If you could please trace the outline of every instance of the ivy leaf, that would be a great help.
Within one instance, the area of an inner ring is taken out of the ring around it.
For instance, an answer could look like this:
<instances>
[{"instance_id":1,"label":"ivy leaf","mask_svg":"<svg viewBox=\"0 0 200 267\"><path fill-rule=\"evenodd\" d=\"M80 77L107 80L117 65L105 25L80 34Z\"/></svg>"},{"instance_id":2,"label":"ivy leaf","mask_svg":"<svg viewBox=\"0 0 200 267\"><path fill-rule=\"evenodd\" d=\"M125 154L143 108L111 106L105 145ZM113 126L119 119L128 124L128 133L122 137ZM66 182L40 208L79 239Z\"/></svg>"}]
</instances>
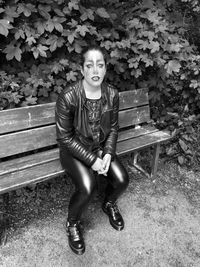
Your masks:
<instances>
[{"instance_id":1,"label":"ivy leaf","mask_svg":"<svg viewBox=\"0 0 200 267\"><path fill-rule=\"evenodd\" d=\"M38 9L39 12L41 16L45 18L46 19L50 19L51 17L49 13L51 10L51 6L49 5L43 5L39 4Z\"/></svg>"},{"instance_id":2,"label":"ivy leaf","mask_svg":"<svg viewBox=\"0 0 200 267\"><path fill-rule=\"evenodd\" d=\"M10 22L14 22L14 18L20 17L18 16L21 15L16 12L16 6L8 7L8 5L5 9L5 12L4 19L9 21Z\"/></svg>"},{"instance_id":3,"label":"ivy leaf","mask_svg":"<svg viewBox=\"0 0 200 267\"><path fill-rule=\"evenodd\" d=\"M149 42L147 40L143 40L139 39L138 41L137 39L138 48L143 50L147 50L145 49L149 48Z\"/></svg>"},{"instance_id":4,"label":"ivy leaf","mask_svg":"<svg viewBox=\"0 0 200 267\"><path fill-rule=\"evenodd\" d=\"M46 50L48 50L48 47L44 46L40 44L36 47L34 47L31 49L33 52L34 57L37 58L39 57L39 55L43 57L47 57Z\"/></svg>"},{"instance_id":5,"label":"ivy leaf","mask_svg":"<svg viewBox=\"0 0 200 267\"><path fill-rule=\"evenodd\" d=\"M26 106L31 105L33 105L37 104L37 97L33 97L31 94L30 96L26 97L26 100L22 103Z\"/></svg>"},{"instance_id":6,"label":"ivy leaf","mask_svg":"<svg viewBox=\"0 0 200 267\"><path fill-rule=\"evenodd\" d=\"M63 32L63 27L60 23L56 23L55 25L55 29L60 32Z\"/></svg>"},{"instance_id":7,"label":"ivy leaf","mask_svg":"<svg viewBox=\"0 0 200 267\"><path fill-rule=\"evenodd\" d=\"M146 14L145 14L140 17L144 17L147 16L148 20L154 24L152 25L159 25L162 18L162 17L158 15L158 11L153 11L149 9L150 10L147 10ZM149 0L151 1L153 0Z\"/></svg>"},{"instance_id":8,"label":"ivy leaf","mask_svg":"<svg viewBox=\"0 0 200 267\"><path fill-rule=\"evenodd\" d=\"M96 14L103 18L110 18L110 16L106 10L104 9L106 8L99 8L96 10Z\"/></svg>"},{"instance_id":9,"label":"ivy leaf","mask_svg":"<svg viewBox=\"0 0 200 267\"><path fill-rule=\"evenodd\" d=\"M149 41L151 41L156 37L154 32L152 31L142 31L142 33L141 34L149 39Z\"/></svg>"},{"instance_id":10,"label":"ivy leaf","mask_svg":"<svg viewBox=\"0 0 200 267\"><path fill-rule=\"evenodd\" d=\"M34 43L36 43L36 41L34 37L32 35L31 37L27 37L26 42L28 42L29 47L30 46Z\"/></svg>"},{"instance_id":11,"label":"ivy leaf","mask_svg":"<svg viewBox=\"0 0 200 267\"><path fill-rule=\"evenodd\" d=\"M69 42L71 44L74 42L75 34L73 33L69 35L68 36L67 38Z\"/></svg>"},{"instance_id":12,"label":"ivy leaf","mask_svg":"<svg viewBox=\"0 0 200 267\"><path fill-rule=\"evenodd\" d=\"M66 18L55 16L54 15L53 20L54 24L56 29L60 32L64 31L63 30L63 28L62 23L66 21Z\"/></svg>"},{"instance_id":13,"label":"ivy leaf","mask_svg":"<svg viewBox=\"0 0 200 267\"><path fill-rule=\"evenodd\" d=\"M46 28L46 21L44 21L38 20L35 24L36 29L37 27L37 32L41 35L45 32Z\"/></svg>"},{"instance_id":14,"label":"ivy leaf","mask_svg":"<svg viewBox=\"0 0 200 267\"><path fill-rule=\"evenodd\" d=\"M158 26L155 30L155 32L157 32L166 33L167 29L167 26L166 25L162 25L162 24Z\"/></svg>"},{"instance_id":15,"label":"ivy leaf","mask_svg":"<svg viewBox=\"0 0 200 267\"><path fill-rule=\"evenodd\" d=\"M45 51L48 50L48 47L44 46L40 44L39 44L37 48L38 49L41 56L46 57L47 56Z\"/></svg>"},{"instance_id":16,"label":"ivy leaf","mask_svg":"<svg viewBox=\"0 0 200 267\"><path fill-rule=\"evenodd\" d=\"M57 31L62 32L63 32L63 27L61 23L62 23L66 20L65 18L61 18L54 16L53 19L49 19L47 22L46 29L47 30L50 32L52 32L54 29L54 27Z\"/></svg>"},{"instance_id":17,"label":"ivy leaf","mask_svg":"<svg viewBox=\"0 0 200 267\"><path fill-rule=\"evenodd\" d=\"M65 42L63 38L61 37L55 36L57 35L52 35L46 42L47 45L50 45L50 50L51 52L55 51L57 47L62 47L63 43Z\"/></svg>"},{"instance_id":18,"label":"ivy leaf","mask_svg":"<svg viewBox=\"0 0 200 267\"><path fill-rule=\"evenodd\" d=\"M52 32L54 28L54 24L52 20L48 20L47 22L46 29L47 30L50 32Z\"/></svg>"},{"instance_id":19,"label":"ivy leaf","mask_svg":"<svg viewBox=\"0 0 200 267\"><path fill-rule=\"evenodd\" d=\"M143 28L143 24L138 20L140 19L135 18L133 19L128 21L129 30L130 29L134 28L137 29Z\"/></svg>"},{"instance_id":20,"label":"ivy leaf","mask_svg":"<svg viewBox=\"0 0 200 267\"><path fill-rule=\"evenodd\" d=\"M76 81L76 77L78 73L73 71L70 71L70 72L66 74L67 81Z\"/></svg>"},{"instance_id":21,"label":"ivy leaf","mask_svg":"<svg viewBox=\"0 0 200 267\"><path fill-rule=\"evenodd\" d=\"M76 53L80 54L82 49L81 45L77 42L76 41L74 45Z\"/></svg>"},{"instance_id":22,"label":"ivy leaf","mask_svg":"<svg viewBox=\"0 0 200 267\"><path fill-rule=\"evenodd\" d=\"M13 28L10 24L8 20L2 19L0 19L0 34L5 35L3 36L7 36L9 32L8 30L12 28Z\"/></svg>"},{"instance_id":23,"label":"ivy leaf","mask_svg":"<svg viewBox=\"0 0 200 267\"><path fill-rule=\"evenodd\" d=\"M57 8L58 9L54 9L54 11L57 15L61 17L65 15L64 14L61 10Z\"/></svg>"},{"instance_id":24,"label":"ivy leaf","mask_svg":"<svg viewBox=\"0 0 200 267\"><path fill-rule=\"evenodd\" d=\"M137 78L142 75L142 71L139 69L135 69L137 70L133 69L131 72L131 75Z\"/></svg>"},{"instance_id":25,"label":"ivy leaf","mask_svg":"<svg viewBox=\"0 0 200 267\"><path fill-rule=\"evenodd\" d=\"M124 64L119 62L118 61L118 65L117 63L114 68L117 73L124 73L125 71Z\"/></svg>"},{"instance_id":26,"label":"ivy leaf","mask_svg":"<svg viewBox=\"0 0 200 267\"><path fill-rule=\"evenodd\" d=\"M145 54L140 55L141 61L143 61L144 62L146 67L151 66L153 66L153 60L149 58L148 54L145 53Z\"/></svg>"},{"instance_id":27,"label":"ivy leaf","mask_svg":"<svg viewBox=\"0 0 200 267\"><path fill-rule=\"evenodd\" d=\"M171 44L170 47L170 51L175 52L179 52L182 47L184 47L179 43L175 43L177 44Z\"/></svg>"},{"instance_id":28,"label":"ivy leaf","mask_svg":"<svg viewBox=\"0 0 200 267\"><path fill-rule=\"evenodd\" d=\"M47 97L49 96L49 92L48 92L47 88L43 87L41 88L40 88L38 92L38 96L42 96Z\"/></svg>"},{"instance_id":29,"label":"ivy leaf","mask_svg":"<svg viewBox=\"0 0 200 267\"><path fill-rule=\"evenodd\" d=\"M105 41L102 43L102 47L103 45L106 49L107 50L108 50L113 47L113 43L110 41Z\"/></svg>"},{"instance_id":30,"label":"ivy leaf","mask_svg":"<svg viewBox=\"0 0 200 267\"><path fill-rule=\"evenodd\" d=\"M19 44L18 46L14 46L13 44L8 44L10 45L7 45L5 49L4 48L3 52L6 53L6 59L9 60L13 60L11 59L16 58L19 62L21 59L22 50L19 48Z\"/></svg>"},{"instance_id":31,"label":"ivy leaf","mask_svg":"<svg viewBox=\"0 0 200 267\"><path fill-rule=\"evenodd\" d=\"M65 68L60 64L61 63L55 62L54 63L51 67L51 72L55 73L56 74L57 74Z\"/></svg>"},{"instance_id":32,"label":"ivy leaf","mask_svg":"<svg viewBox=\"0 0 200 267\"><path fill-rule=\"evenodd\" d=\"M134 58L130 58L129 60L128 58L129 68L133 68L137 69L139 64L139 62Z\"/></svg>"},{"instance_id":33,"label":"ivy leaf","mask_svg":"<svg viewBox=\"0 0 200 267\"><path fill-rule=\"evenodd\" d=\"M174 72L178 73L179 72L181 67L180 63L176 60L170 60L167 64L166 63L164 68L168 71L167 72L168 74L172 74Z\"/></svg>"},{"instance_id":34,"label":"ivy leaf","mask_svg":"<svg viewBox=\"0 0 200 267\"><path fill-rule=\"evenodd\" d=\"M17 10L19 14L22 13L24 13L25 16L28 17L30 16L32 12L36 12L36 9L34 5L30 4L24 5L26 4L20 4L19 2L18 7L18 9Z\"/></svg>"},{"instance_id":35,"label":"ivy leaf","mask_svg":"<svg viewBox=\"0 0 200 267\"><path fill-rule=\"evenodd\" d=\"M20 38L25 39L25 34L23 30L22 29L18 29L15 34L15 39L18 40Z\"/></svg>"},{"instance_id":36,"label":"ivy leaf","mask_svg":"<svg viewBox=\"0 0 200 267\"><path fill-rule=\"evenodd\" d=\"M80 35L84 37L87 32L89 32L89 31L86 25L78 25L76 31L80 33Z\"/></svg>"},{"instance_id":37,"label":"ivy leaf","mask_svg":"<svg viewBox=\"0 0 200 267\"><path fill-rule=\"evenodd\" d=\"M88 19L92 20L93 22L94 20L94 14L93 16L94 12L92 9L86 9L86 7L83 11L83 13L80 18L83 22L84 21Z\"/></svg>"},{"instance_id":38,"label":"ivy leaf","mask_svg":"<svg viewBox=\"0 0 200 267\"><path fill-rule=\"evenodd\" d=\"M137 69L134 76L137 78L142 75L142 73L141 69Z\"/></svg>"},{"instance_id":39,"label":"ivy leaf","mask_svg":"<svg viewBox=\"0 0 200 267\"><path fill-rule=\"evenodd\" d=\"M184 161L184 157L182 156L178 156L178 161L180 165L183 165Z\"/></svg>"},{"instance_id":40,"label":"ivy leaf","mask_svg":"<svg viewBox=\"0 0 200 267\"><path fill-rule=\"evenodd\" d=\"M186 152L188 148L188 147L184 141L180 139L179 140L179 144L181 148L183 151L184 152Z\"/></svg>"},{"instance_id":41,"label":"ivy leaf","mask_svg":"<svg viewBox=\"0 0 200 267\"><path fill-rule=\"evenodd\" d=\"M68 7L66 6L65 6L62 11L63 11L64 14L69 15L70 15L70 11Z\"/></svg>"},{"instance_id":42,"label":"ivy leaf","mask_svg":"<svg viewBox=\"0 0 200 267\"><path fill-rule=\"evenodd\" d=\"M79 10L78 1L79 0L72 0L68 3L68 7L71 12L72 9Z\"/></svg>"},{"instance_id":43,"label":"ivy leaf","mask_svg":"<svg viewBox=\"0 0 200 267\"><path fill-rule=\"evenodd\" d=\"M76 20L72 19L71 20L71 21L66 24L68 25L72 28L75 28L78 24L78 22Z\"/></svg>"},{"instance_id":44,"label":"ivy leaf","mask_svg":"<svg viewBox=\"0 0 200 267\"><path fill-rule=\"evenodd\" d=\"M69 61L66 59L61 59L60 62L60 64L64 66L68 66L69 65Z\"/></svg>"},{"instance_id":45,"label":"ivy leaf","mask_svg":"<svg viewBox=\"0 0 200 267\"><path fill-rule=\"evenodd\" d=\"M159 51L160 47L160 46L159 42L155 41L151 41L149 45L149 49L151 50L151 53L153 53L157 51Z\"/></svg>"},{"instance_id":46,"label":"ivy leaf","mask_svg":"<svg viewBox=\"0 0 200 267\"><path fill-rule=\"evenodd\" d=\"M173 146L166 148L166 153L169 157L170 156L174 155L175 151Z\"/></svg>"}]
</instances>

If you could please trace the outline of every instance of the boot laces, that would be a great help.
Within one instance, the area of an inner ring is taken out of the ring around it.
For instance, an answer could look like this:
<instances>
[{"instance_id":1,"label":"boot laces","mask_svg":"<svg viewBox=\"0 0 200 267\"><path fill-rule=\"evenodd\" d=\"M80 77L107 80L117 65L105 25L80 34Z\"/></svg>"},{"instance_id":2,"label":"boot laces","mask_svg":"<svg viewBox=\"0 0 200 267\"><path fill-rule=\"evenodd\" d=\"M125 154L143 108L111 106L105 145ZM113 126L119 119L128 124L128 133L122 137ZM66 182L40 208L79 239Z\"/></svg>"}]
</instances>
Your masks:
<instances>
[{"instance_id":1,"label":"boot laces","mask_svg":"<svg viewBox=\"0 0 200 267\"><path fill-rule=\"evenodd\" d=\"M79 227L80 222L75 222L77 223L70 225L69 222L67 226L68 230L68 235L69 235L74 239L72 240L77 241L81 239L81 235Z\"/></svg>"},{"instance_id":2,"label":"boot laces","mask_svg":"<svg viewBox=\"0 0 200 267\"><path fill-rule=\"evenodd\" d=\"M107 207L109 207L112 213L117 214L115 213L119 213L119 209L115 201L115 203L108 202L107 205Z\"/></svg>"}]
</instances>

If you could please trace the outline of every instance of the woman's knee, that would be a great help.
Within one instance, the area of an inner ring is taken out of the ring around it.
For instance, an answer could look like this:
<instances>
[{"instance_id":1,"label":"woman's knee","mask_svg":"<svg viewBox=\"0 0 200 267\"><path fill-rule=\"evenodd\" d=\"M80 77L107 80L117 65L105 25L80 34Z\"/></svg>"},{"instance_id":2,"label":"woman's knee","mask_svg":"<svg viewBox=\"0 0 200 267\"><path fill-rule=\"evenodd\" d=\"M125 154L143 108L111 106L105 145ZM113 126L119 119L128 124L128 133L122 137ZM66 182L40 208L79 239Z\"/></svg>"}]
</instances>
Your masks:
<instances>
[{"instance_id":1,"label":"woman's knee","mask_svg":"<svg viewBox=\"0 0 200 267\"><path fill-rule=\"evenodd\" d=\"M113 179L114 177L113 183L115 184L113 184L115 188L120 188L124 191L128 186L129 182L129 176L126 170L123 165L118 165L116 169L115 167L115 172L113 174Z\"/></svg>"},{"instance_id":2,"label":"woman's knee","mask_svg":"<svg viewBox=\"0 0 200 267\"><path fill-rule=\"evenodd\" d=\"M82 185L81 188L80 186L78 191L80 192L80 193L85 199L90 198L92 197L90 196L92 196L94 192L96 187L94 182L90 180L86 179Z\"/></svg>"},{"instance_id":3,"label":"woman's knee","mask_svg":"<svg viewBox=\"0 0 200 267\"><path fill-rule=\"evenodd\" d=\"M118 186L124 189L126 189L128 187L129 181L129 177L127 171L124 169L121 173L119 179L117 180Z\"/></svg>"},{"instance_id":4,"label":"woman's knee","mask_svg":"<svg viewBox=\"0 0 200 267\"><path fill-rule=\"evenodd\" d=\"M95 188L95 183L96 183L94 175L91 169L82 163L82 162L75 158L65 151L61 151L61 161L63 164L65 168L65 170L69 175L70 176L72 181L75 186L75 190L76 192L81 194L87 198L91 196L89 195L92 195Z\"/></svg>"},{"instance_id":5,"label":"woman's knee","mask_svg":"<svg viewBox=\"0 0 200 267\"><path fill-rule=\"evenodd\" d=\"M111 171L110 173L113 179L112 178L115 187L120 187L125 190L129 183L129 176L126 170L119 160L116 160L116 161L112 163L110 171Z\"/></svg>"}]
</instances>

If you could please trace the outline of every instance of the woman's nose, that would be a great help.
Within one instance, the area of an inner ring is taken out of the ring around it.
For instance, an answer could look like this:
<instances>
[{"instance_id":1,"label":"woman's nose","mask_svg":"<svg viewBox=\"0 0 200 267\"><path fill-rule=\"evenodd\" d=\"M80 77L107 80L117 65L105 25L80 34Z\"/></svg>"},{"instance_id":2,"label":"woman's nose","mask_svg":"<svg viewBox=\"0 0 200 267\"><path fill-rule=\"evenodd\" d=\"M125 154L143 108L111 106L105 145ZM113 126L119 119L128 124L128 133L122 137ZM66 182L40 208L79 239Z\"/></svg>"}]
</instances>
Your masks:
<instances>
[{"instance_id":1,"label":"woman's nose","mask_svg":"<svg viewBox=\"0 0 200 267\"><path fill-rule=\"evenodd\" d=\"M94 66L93 71L94 74L98 73L98 71L97 66Z\"/></svg>"}]
</instances>

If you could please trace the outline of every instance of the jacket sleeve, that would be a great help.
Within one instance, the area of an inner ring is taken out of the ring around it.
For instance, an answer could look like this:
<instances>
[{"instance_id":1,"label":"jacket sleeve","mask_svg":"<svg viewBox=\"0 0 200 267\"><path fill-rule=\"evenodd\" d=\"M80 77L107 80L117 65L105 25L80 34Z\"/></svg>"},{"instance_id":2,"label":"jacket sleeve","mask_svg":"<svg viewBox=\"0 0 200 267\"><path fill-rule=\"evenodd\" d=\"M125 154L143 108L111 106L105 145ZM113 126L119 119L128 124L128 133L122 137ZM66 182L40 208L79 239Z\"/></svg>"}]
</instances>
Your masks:
<instances>
[{"instance_id":1,"label":"jacket sleeve","mask_svg":"<svg viewBox=\"0 0 200 267\"><path fill-rule=\"evenodd\" d=\"M107 154L111 154L112 159L113 158L115 154L116 150L116 146L117 142L119 125L118 122L119 104L119 94L117 90L116 89L116 93L113 99L113 111L111 117L111 129L109 134L106 140L103 151L103 155Z\"/></svg>"},{"instance_id":2,"label":"jacket sleeve","mask_svg":"<svg viewBox=\"0 0 200 267\"><path fill-rule=\"evenodd\" d=\"M95 154L91 152L85 147L80 142L77 138L75 134L75 130L73 126L74 112L74 106L70 103L70 99L65 99L64 95L61 93L58 97L56 104L55 113L56 126L57 140L61 148L62 147L63 147L68 150L71 155L76 158L84 162L86 165L91 167L96 160L97 158L96 154Z\"/></svg>"}]
</instances>

